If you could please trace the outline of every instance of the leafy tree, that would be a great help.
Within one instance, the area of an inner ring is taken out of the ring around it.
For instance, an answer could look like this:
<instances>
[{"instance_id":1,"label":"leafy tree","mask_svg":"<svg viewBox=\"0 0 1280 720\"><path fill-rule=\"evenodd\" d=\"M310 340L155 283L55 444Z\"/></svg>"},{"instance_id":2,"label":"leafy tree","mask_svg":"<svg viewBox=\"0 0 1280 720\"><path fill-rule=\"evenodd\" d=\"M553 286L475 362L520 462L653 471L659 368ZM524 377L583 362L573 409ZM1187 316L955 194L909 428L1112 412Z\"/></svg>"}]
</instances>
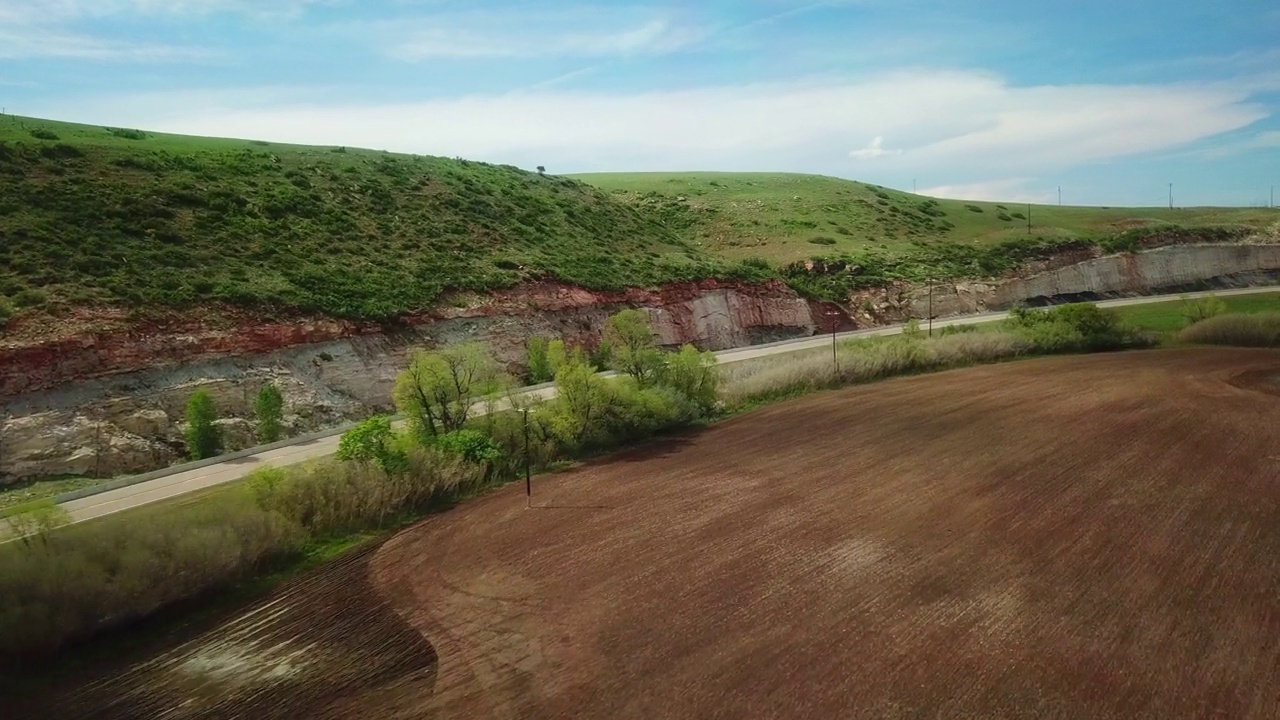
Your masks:
<instances>
[{"instance_id":1,"label":"leafy tree","mask_svg":"<svg viewBox=\"0 0 1280 720\"><path fill-rule=\"evenodd\" d=\"M277 386L272 383L264 386L258 395L255 405L255 413L257 421L257 435L260 442L265 443L272 443L281 439L283 427L283 397Z\"/></svg>"},{"instance_id":2,"label":"leafy tree","mask_svg":"<svg viewBox=\"0 0 1280 720\"><path fill-rule=\"evenodd\" d=\"M545 406L546 420L550 433L566 446L577 448L587 445L602 432L605 416L610 404L609 382L597 374L593 367L581 361L567 363L558 369L556 375L557 396L553 402Z\"/></svg>"},{"instance_id":3,"label":"leafy tree","mask_svg":"<svg viewBox=\"0 0 1280 720\"><path fill-rule=\"evenodd\" d=\"M692 345L685 345L679 352L668 355L667 361L659 379L659 384L675 391L688 400L697 411L698 415L705 417L717 406L720 377L714 353L700 351Z\"/></svg>"},{"instance_id":4,"label":"leafy tree","mask_svg":"<svg viewBox=\"0 0 1280 720\"><path fill-rule=\"evenodd\" d=\"M925 337L925 333L922 329L919 319L913 317L909 319L903 328L902 335L906 340L920 340Z\"/></svg>"},{"instance_id":5,"label":"leafy tree","mask_svg":"<svg viewBox=\"0 0 1280 720\"><path fill-rule=\"evenodd\" d=\"M545 166L540 165L536 167L536 169L539 174L540 175L544 175L546 171L546 170Z\"/></svg>"},{"instance_id":6,"label":"leafy tree","mask_svg":"<svg viewBox=\"0 0 1280 720\"><path fill-rule=\"evenodd\" d=\"M466 423L472 406L478 397L495 392L502 387L504 380L501 370L485 345L473 342L451 345L437 351L416 353L408 369L401 373L397 380L393 395L397 409L406 416L414 434L424 441L432 441L440 435L461 429Z\"/></svg>"},{"instance_id":7,"label":"leafy tree","mask_svg":"<svg viewBox=\"0 0 1280 720\"><path fill-rule=\"evenodd\" d=\"M372 462L389 474L407 469L408 458L394 446L394 434L392 430L390 417L383 415L368 419L343 434L340 439L336 457L343 461Z\"/></svg>"},{"instance_id":8,"label":"leafy tree","mask_svg":"<svg viewBox=\"0 0 1280 720\"><path fill-rule=\"evenodd\" d=\"M186 417L188 424L186 435L189 456L194 461L216 456L221 452L222 444L221 432L216 423L217 413L209 393L204 390L199 390L191 396L186 409Z\"/></svg>"},{"instance_id":9,"label":"leafy tree","mask_svg":"<svg viewBox=\"0 0 1280 720\"><path fill-rule=\"evenodd\" d=\"M664 354L657 345L646 312L636 309L628 309L610 317L604 338L612 349L611 367L616 371L631 376L640 388L647 387L654 382L662 368Z\"/></svg>"},{"instance_id":10,"label":"leafy tree","mask_svg":"<svg viewBox=\"0 0 1280 720\"><path fill-rule=\"evenodd\" d=\"M548 354L548 339L535 336L528 339L528 358L527 362L528 372L528 379L531 384L543 383L553 379L554 374Z\"/></svg>"}]
</instances>

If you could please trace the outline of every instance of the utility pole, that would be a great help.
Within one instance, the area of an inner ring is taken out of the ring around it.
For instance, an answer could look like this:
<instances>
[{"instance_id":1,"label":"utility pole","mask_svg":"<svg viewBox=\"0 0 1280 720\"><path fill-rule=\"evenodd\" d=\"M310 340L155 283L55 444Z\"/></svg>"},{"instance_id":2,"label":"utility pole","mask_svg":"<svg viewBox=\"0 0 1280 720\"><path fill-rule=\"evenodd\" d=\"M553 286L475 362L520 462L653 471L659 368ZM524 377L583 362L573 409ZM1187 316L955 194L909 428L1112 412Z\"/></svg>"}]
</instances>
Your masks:
<instances>
[{"instance_id":1,"label":"utility pole","mask_svg":"<svg viewBox=\"0 0 1280 720\"><path fill-rule=\"evenodd\" d=\"M528 418L529 412L528 408L524 408L523 414L524 454L526 489L526 505L527 509L531 507L531 480L529 436L529 429Z\"/></svg>"},{"instance_id":2,"label":"utility pole","mask_svg":"<svg viewBox=\"0 0 1280 720\"><path fill-rule=\"evenodd\" d=\"M831 319L831 327L832 349L833 365L836 371L839 371L837 355L836 334L838 320L838 316L833 313L830 315Z\"/></svg>"},{"instance_id":3,"label":"utility pole","mask_svg":"<svg viewBox=\"0 0 1280 720\"><path fill-rule=\"evenodd\" d=\"M1058 205L1061 206L1062 204L1062 195L1061 186L1058 186L1057 190L1058 194Z\"/></svg>"},{"instance_id":4,"label":"utility pole","mask_svg":"<svg viewBox=\"0 0 1280 720\"><path fill-rule=\"evenodd\" d=\"M1173 183L1168 183L1169 193L1168 198L1169 196L1169 209L1173 210L1173 204L1172 191Z\"/></svg>"},{"instance_id":5,"label":"utility pole","mask_svg":"<svg viewBox=\"0 0 1280 720\"><path fill-rule=\"evenodd\" d=\"M916 180L917 179L913 178L913 194L917 192Z\"/></svg>"},{"instance_id":6,"label":"utility pole","mask_svg":"<svg viewBox=\"0 0 1280 720\"><path fill-rule=\"evenodd\" d=\"M1027 234L1030 235L1031 234L1032 224L1031 205L1032 204L1028 203L1027 208Z\"/></svg>"},{"instance_id":7,"label":"utility pole","mask_svg":"<svg viewBox=\"0 0 1280 720\"><path fill-rule=\"evenodd\" d=\"M933 311L933 279L929 278L929 283L928 310L928 336L932 338L932 326L934 314Z\"/></svg>"},{"instance_id":8,"label":"utility pole","mask_svg":"<svg viewBox=\"0 0 1280 720\"><path fill-rule=\"evenodd\" d=\"M1274 196L1274 185L1272 185L1270 189L1270 196L1269 207L1273 208L1275 207Z\"/></svg>"}]
</instances>

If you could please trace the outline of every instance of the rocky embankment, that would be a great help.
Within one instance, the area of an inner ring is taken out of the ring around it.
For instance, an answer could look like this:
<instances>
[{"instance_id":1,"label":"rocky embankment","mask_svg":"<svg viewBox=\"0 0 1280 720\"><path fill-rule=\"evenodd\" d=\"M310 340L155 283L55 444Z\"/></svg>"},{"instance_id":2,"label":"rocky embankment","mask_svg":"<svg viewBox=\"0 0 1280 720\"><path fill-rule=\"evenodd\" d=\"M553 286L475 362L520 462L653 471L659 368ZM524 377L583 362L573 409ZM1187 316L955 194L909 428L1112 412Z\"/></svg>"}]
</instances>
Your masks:
<instances>
[{"instance_id":1,"label":"rocky embankment","mask_svg":"<svg viewBox=\"0 0 1280 720\"><path fill-rule=\"evenodd\" d=\"M145 471L176 462L183 453L182 420L186 401L197 388L209 391L224 418L221 422L231 449L253 445L251 414L256 393L269 381L278 385L286 397L287 425L292 434L313 431L388 409L391 386L413 349L467 340L484 340L514 370L524 362L524 349L529 336L559 337L575 343L595 344L608 316L622 307L647 307L662 343L672 346L690 342L711 350L735 347L841 329L897 322L928 313L930 288L901 284L858 293L842 306L803 300L782 283L754 285L708 281L620 293L599 293L552 283L526 285L485 296L458 296L434 313L408 319L398 328L310 318L265 323L231 311L214 316L135 319L124 313L86 311L53 324L15 323L0 340L0 480L63 474L104 476ZM1036 304L1217 287L1270 284L1280 279L1280 244L1170 246L1142 253L1103 257L1065 256L1008 279L937 284L932 287L934 316L1006 309L1022 301Z\"/></svg>"},{"instance_id":2,"label":"rocky embankment","mask_svg":"<svg viewBox=\"0 0 1280 720\"><path fill-rule=\"evenodd\" d=\"M458 296L432 314L409 319L397 328L306 318L265 323L232 312L199 319L188 317L132 319L125 313L104 312L61 319L60 326L18 324L0 340L0 480L63 474L106 476L150 470L176 462L183 454L182 425L186 401L197 388L209 391L219 411L229 450L253 445L252 409L257 393L266 383L276 383L286 397L286 427L293 434L316 430L389 409L392 385L414 349L470 340L487 342L501 360L516 368L524 362L527 339L532 336L556 337L592 346L598 341L607 316L624 307L648 307L662 344L675 345L692 342L711 350L811 335L815 328L813 309L782 283L752 285L709 281L618 293L599 293L552 283L526 285L485 296Z\"/></svg>"}]
</instances>

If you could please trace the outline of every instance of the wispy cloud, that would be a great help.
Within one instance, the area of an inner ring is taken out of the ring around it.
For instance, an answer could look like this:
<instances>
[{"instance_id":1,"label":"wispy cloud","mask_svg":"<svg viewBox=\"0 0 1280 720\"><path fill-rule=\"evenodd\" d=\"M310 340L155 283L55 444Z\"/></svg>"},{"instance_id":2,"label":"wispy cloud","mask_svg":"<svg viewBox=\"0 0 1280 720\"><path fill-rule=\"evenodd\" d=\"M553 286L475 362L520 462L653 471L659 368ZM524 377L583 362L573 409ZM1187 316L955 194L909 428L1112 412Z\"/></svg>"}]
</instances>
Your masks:
<instances>
[{"instance_id":1,"label":"wispy cloud","mask_svg":"<svg viewBox=\"0 0 1280 720\"><path fill-rule=\"evenodd\" d=\"M1248 126L1266 115L1244 92L1190 85L1127 87L1103 86L1014 86L986 73L920 70L855 80L711 87L679 91L636 93L593 93L549 90L394 104L333 104L331 96L311 102L240 98L225 94L202 100L199 93L119 98L49 110L57 116L182 132L322 144L357 145L533 166L546 165L558 171L718 169L725 170L789 170L844 175L864 173L848 150L880 135L895 137L895 151L873 140L863 155L877 155L876 176L927 176L949 185L968 183L975 177L1031 177L1076 166L1172 148Z\"/></svg>"},{"instance_id":2,"label":"wispy cloud","mask_svg":"<svg viewBox=\"0 0 1280 720\"><path fill-rule=\"evenodd\" d=\"M881 136L876 136L867 146L850 152L849 154L851 158L862 160L873 159L887 156L900 155L903 151L900 149L888 149L884 147L884 138Z\"/></svg>"},{"instance_id":3,"label":"wispy cloud","mask_svg":"<svg viewBox=\"0 0 1280 720\"><path fill-rule=\"evenodd\" d=\"M1191 154L1202 159L1217 160L1231 157L1254 151L1280 148L1280 131L1268 131L1255 134L1249 137L1233 140L1223 144L1196 151Z\"/></svg>"},{"instance_id":4,"label":"wispy cloud","mask_svg":"<svg viewBox=\"0 0 1280 720\"><path fill-rule=\"evenodd\" d=\"M328 0L0 0L0 59L57 58L89 60L146 61L200 60L214 57L215 53L203 48L134 41L115 37L96 31L95 23L114 16L180 19L226 12L262 17L294 16L307 6Z\"/></svg>"},{"instance_id":5,"label":"wispy cloud","mask_svg":"<svg viewBox=\"0 0 1280 720\"><path fill-rule=\"evenodd\" d=\"M477 12L431 16L403 22L376 24L373 35L387 40L384 52L391 57L407 61L443 58L520 58L557 56L598 57L666 54L686 48L706 37L708 31L665 15L640 16L634 11L584 11L575 15L560 11L538 13L513 11L503 13Z\"/></svg>"}]
</instances>

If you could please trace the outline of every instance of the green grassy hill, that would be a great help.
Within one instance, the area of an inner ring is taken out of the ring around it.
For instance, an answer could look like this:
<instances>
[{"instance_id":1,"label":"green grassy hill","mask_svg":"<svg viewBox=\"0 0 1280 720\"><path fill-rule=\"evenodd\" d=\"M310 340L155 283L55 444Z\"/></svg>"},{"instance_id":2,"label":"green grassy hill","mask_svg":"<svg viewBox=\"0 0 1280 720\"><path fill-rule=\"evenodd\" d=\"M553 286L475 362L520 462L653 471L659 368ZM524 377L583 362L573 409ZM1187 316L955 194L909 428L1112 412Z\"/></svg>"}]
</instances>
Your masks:
<instances>
[{"instance_id":1,"label":"green grassy hill","mask_svg":"<svg viewBox=\"0 0 1280 720\"><path fill-rule=\"evenodd\" d=\"M697 213L701 220L694 231L693 241L712 253L728 257L760 257L783 264L817 255L872 252L901 253L928 243L948 242L991 246L1036 237L1048 239L1102 239L1135 229L1164 227L1179 228L1232 225L1259 227L1280 218L1274 210L1219 208L1096 208L939 200L853 181L821 176L792 174L701 173L626 173L588 174L573 176L610 192L616 197L642 206L669 204L673 199Z\"/></svg>"},{"instance_id":2,"label":"green grassy hill","mask_svg":"<svg viewBox=\"0 0 1280 720\"><path fill-rule=\"evenodd\" d=\"M375 151L190 137L0 116L0 318L15 311L99 303L169 307L218 300L268 313L305 311L350 318L385 319L429 308L448 290L484 291L532 278L555 278L598 290L713 276L750 276L761 271L712 257L688 243L694 214L676 202L643 209L578 181L458 159L401 155Z\"/></svg>"}]
</instances>

